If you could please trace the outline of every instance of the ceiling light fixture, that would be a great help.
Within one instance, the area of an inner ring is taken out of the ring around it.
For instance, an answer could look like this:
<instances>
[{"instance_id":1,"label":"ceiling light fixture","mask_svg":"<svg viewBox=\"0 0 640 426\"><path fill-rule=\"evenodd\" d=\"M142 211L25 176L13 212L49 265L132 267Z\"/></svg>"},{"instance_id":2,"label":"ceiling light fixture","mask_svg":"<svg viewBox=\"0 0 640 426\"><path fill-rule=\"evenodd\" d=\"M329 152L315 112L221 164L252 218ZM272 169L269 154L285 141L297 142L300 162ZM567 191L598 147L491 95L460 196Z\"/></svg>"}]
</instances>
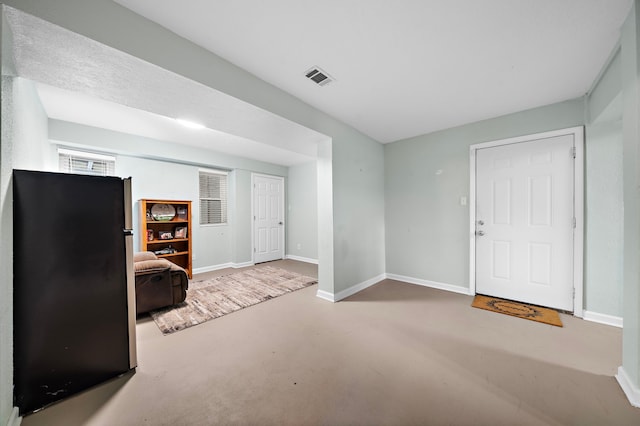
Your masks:
<instances>
[{"instance_id":1,"label":"ceiling light fixture","mask_svg":"<svg viewBox=\"0 0 640 426\"><path fill-rule=\"evenodd\" d=\"M186 119L178 118L175 120L182 125L186 127L191 129L195 129L199 130L200 129L204 129L206 126L202 124L191 121Z\"/></svg>"}]
</instances>

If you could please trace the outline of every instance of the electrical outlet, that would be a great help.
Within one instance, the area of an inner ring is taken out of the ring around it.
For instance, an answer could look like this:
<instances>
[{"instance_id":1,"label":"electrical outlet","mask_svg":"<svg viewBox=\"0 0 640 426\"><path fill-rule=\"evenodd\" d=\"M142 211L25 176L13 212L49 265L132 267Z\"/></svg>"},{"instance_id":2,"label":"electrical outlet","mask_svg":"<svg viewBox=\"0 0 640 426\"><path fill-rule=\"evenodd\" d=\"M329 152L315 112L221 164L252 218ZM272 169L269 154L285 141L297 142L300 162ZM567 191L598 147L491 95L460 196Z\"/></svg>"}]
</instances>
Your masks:
<instances>
[{"instance_id":1,"label":"electrical outlet","mask_svg":"<svg viewBox=\"0 0 640 426\"><path fill-rule=\"evenodd\" d=\"M299 243L297 243L297 247L296 245L297 250L301 250L301 244Z\"/></svg>"}]
</instances>

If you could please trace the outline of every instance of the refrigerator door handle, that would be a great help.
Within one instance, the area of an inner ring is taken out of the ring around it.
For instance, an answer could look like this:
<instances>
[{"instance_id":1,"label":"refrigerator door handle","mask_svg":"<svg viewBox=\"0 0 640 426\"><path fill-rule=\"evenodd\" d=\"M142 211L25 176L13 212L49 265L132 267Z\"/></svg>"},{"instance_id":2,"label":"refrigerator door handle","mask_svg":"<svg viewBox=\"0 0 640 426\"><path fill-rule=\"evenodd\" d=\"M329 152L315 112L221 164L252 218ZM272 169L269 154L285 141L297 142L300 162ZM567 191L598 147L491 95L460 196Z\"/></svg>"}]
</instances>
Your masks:
<instances>
[{"instance_id":1,"label":"refrigerator door handle","mask_svg":"<svg viewBox=\"0 0 640 426\"><path fill-rule=\"evenodd\" d=\"M124 212L125 220L124 227L126 258L127 295L128 315L129 359L130 370L137 367L136 327L136 306L135 283L135 276L133 262L133 255L134 251L133 244L132 204L131 178L123 179L124 193Z\"/></svg>"},{"instance_id":2,"label":"refrigerator door handle","mask_svg":"<svg viewBox=\"0 0 640 426\"><path fill-rule=\"evenodd\" d=\"M123 179L124 191L124 202L125 212L124 210L125 218L125 230L129 230L133 229L132 210L133 212L132 205L132 196L131 177Z\"/></svg>"},{"instance_id":3,"label":"refrigerator door handle","mask_svg":"<svg viewBox=\"0 0 640 426\"><path fill-rule=\"evenodd\" d=\"M130 369L137 367L136 327L136 306L135 283L135 277L133 263L133 237L130 235L125 237L127 266L126 268L127 280L127 295L128 317L129 356L129 365Z\"/></svg>"}]
</instances>

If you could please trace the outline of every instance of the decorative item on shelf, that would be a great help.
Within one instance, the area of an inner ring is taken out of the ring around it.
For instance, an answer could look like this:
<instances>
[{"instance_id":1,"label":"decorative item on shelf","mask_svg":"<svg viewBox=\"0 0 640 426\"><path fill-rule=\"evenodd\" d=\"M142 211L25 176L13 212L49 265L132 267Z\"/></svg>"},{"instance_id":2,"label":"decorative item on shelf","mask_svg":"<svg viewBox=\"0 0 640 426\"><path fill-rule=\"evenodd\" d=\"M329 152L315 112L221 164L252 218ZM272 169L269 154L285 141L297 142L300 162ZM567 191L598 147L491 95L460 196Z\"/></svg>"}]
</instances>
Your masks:
<instances>
[{"instance_id":1,"label":"decorative item on shelf","mask_svg":"<svg viewBox=\"0 0 640 426\"><path fill-rule=\"evenodd\" d=\"M186 207L184 206L178 206L177 209L177 215L180 220L187 220L188 216L188 211Z\"/></svg>"},{"instance_id":2,"label":"decorative item on shelf","mask_svg":"<svg viewBox=\"0 0 640 426\"><path fill-rule=\"evenodd\" d=\"M183 226L180 226L175 228L174 233L176 239L183 239L187 238L187 227Z\"/></svg>"},{"instance_id":3,"label":"decorative item on shelf","mask_svg":"<svg viewBox=\"0 0 640 426\"><path fill-rule=\"evenodd\" d=\"M160 203L154 204L151 208L151 213L154 220L159 221L171 221L175 217L176 213L175 207L169 204Z\"/></svg>"},{"instance_id":4,"label":"decorative item on shelf","mask_svg":"<svg viewBox=\"0 0 640 426\"><path fill-rule=\"evenodd\" d=\"M163 251L158 254L168 258L174 263L186 270L189 277L192 277L192 240L193 236L190 231L192 216L192 202L184 200L156 199L141 199L139 211L140 229L139 235L140 245L140 250L154 252L170 247L172 249ZM179 227L184 227L186 231L179 231Z\"/></svg>"},{"instance_id":5,"label":"decorative item on shelf","mask_svg":"<svg viewBox=\"0 0 640 426\"><path fill-rule=\"evenodd\" d=\"M173 237L172 233L168 231L164 231L160 230L159 232L158 230L159 238L159 239L164 240L168 240L173 239Z\"/></svg>"},{"instance_id":6,"label":"decorative item on shelf","mask_svg":"<svg viewBox=\"0 0 640 426\"><path fill-rule=\"evenodd\" d=\"M170 245L169 246L160 250L154 251L154 254L158 255L173 254L177 252L177 250Z\"/></svg>"}]
</instances>

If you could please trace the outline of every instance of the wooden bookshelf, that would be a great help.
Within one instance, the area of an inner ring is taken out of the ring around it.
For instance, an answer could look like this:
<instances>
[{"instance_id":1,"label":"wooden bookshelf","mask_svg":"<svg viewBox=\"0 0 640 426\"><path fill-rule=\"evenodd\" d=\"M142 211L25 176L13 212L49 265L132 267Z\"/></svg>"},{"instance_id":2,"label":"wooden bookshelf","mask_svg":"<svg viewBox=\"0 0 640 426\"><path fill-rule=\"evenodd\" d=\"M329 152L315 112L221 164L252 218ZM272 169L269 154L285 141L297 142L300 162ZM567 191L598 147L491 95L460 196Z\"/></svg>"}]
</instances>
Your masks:
<instances>
[{"instance_id":1,"label":"wooden bookshelf","mask_svg":"<svg viewBox=\"0 0 640 426\"><path fill-rule=\"evenodd\" d=\"M192 244L191 201L164 200L140 199L141 251L152 251L160 258L166 259L182 267L187 271L189 278L192 278ZM176 232L185 227L186 234L184 238L176 236ZM162 251L172 251L169 253L162 253ZM176 212L172 217L171 211Z\"/></svg>"}]
</instances>

